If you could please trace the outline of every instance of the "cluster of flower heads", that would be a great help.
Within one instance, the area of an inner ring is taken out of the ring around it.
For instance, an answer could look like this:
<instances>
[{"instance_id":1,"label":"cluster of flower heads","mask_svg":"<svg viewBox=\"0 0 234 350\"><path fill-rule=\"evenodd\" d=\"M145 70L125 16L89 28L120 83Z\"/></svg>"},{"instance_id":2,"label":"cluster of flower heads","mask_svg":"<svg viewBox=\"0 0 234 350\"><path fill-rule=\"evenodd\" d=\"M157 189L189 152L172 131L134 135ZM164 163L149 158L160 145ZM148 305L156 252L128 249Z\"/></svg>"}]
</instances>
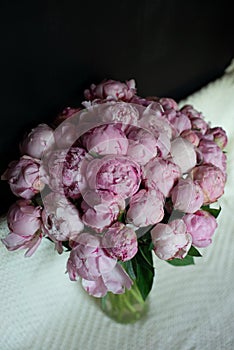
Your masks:
<instances>
[{"instance_id":1,"label":"cluster of flower heads","mask_svg":"<svg viewBox=\"0 0 234 350\"><path fill-rule=\"evenodd\" d=\"M40 124L28 133L20 145L21 159L10 163L2 178L8 181L12 192L20 199L10 207L7 217L10 232L2 241L9 250L26 249L25 256L32 256L44 236L53 241L58 252L62 254L64 245L71 251L67 264L67 270L71 280L82 279L82 285L89 294L99 297L103 296L109 291L118 294L131 287L132 281L120 262L131 260L137 254L140 237L150 230L153 250L160 259L167 260L185 257L192 245L198 247L205 247L209 245L217 225L216 219L207 211L203 210L203 206L216 202L223 194L226 180L226 156L223 150L227 143L226 132L220 127L211 127L204 118L202 114L188 104L180 108L172 98L144 98L137 96L134 79L124 83L108 80L92 86L83 93L87 101L82 102L82 107L77 109L67 108L55 120L53 128L45 124Z\"/></svg>"}]
</instances>

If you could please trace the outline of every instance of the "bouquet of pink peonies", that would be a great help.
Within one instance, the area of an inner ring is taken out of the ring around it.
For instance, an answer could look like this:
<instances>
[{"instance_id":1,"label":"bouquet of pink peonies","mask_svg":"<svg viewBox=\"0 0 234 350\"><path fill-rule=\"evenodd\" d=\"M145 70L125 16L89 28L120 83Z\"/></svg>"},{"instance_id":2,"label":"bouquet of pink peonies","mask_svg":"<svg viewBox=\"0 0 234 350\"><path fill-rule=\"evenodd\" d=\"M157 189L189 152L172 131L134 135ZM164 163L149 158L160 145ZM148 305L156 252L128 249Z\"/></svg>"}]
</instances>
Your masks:
<instances>
[{"instance_id":1,"label":"bouquet of pink peonies","mask_svg":"<svg viewBox=\"0 0 234 350\"><path fill-rule=\"evenodd\" d=\"M20 159L10 163L2 178L8 181L12 192L19 198L9 209L7 217L10 232L2 241L8 250L26 249L25 256L31 256L39 246L42 239L47 238L53 243L58 253L69 252L67 271L71 281L81 279L83 287L89 294L98 297L104 297L107 293L122 294L135 283L144 301L151 290L154 277L153 254L173 265L188 265L194 263L194 257L202 256L196 248L207 247L212 241L212 237L217 226L216 218L221 210L216 201L223 195L226 179L226 156L224 150L227 143L226 132L220 127L211 127L202 114L189 105L180 108L172 98L142 97L137 96L134 79L123 83L111 80L106 80L97 85L92 84L84 93L85 99L80 108L66 108L54 121L53 125L40 124L30 131L20 143Z\"/></svg>"}]
</instances>

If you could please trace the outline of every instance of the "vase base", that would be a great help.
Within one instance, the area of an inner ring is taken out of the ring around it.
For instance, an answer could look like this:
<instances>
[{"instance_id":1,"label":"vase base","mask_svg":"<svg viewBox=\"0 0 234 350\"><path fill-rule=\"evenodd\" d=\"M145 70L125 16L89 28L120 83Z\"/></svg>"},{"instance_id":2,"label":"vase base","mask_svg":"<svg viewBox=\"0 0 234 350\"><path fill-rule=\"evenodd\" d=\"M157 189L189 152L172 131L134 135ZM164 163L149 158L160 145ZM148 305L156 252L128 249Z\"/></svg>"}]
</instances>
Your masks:
<instances>
[{"instance_id":1,"label":"vase base","mask_svg":"<svg viewBox=\"0 0 234 350\"><path fill-rule=\"evenodd\" d=\"M99 306L104 313L109 317L119 323L126 324L134 323L142 318L146 315L149 308L149 304L148 299L144 301L137 287L133 285L133 286L130 290L126 290L124 294L114 294L108 291L107 295L97 300Z\"/></svg>"}]
</instances>

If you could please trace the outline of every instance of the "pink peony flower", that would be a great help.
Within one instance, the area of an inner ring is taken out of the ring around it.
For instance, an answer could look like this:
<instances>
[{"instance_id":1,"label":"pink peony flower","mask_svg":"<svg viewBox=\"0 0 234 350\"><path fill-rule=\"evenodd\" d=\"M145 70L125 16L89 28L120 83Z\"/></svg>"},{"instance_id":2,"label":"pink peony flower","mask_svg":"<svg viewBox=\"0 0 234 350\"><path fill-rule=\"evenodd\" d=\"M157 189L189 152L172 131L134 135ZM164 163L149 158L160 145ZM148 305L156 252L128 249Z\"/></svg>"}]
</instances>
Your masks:
<instances>
[{"instance_id":1,"label":"pink peony flower","mask_svg":"<svg viewBox=\"0 0 234 350\"><path fill-rule=\"evenodd\" d=\"M226 180L226 177L222 171L217 167L213 165L201 165L199 166L194 168L191 173L190 175L194 182L198 183L202 189L204 197L204 204L209 204L215 202L224 193L224 188Z\"/></svg>"},{"instance_id":2,"label":"pink peony flower","mask_svg":"<svg viewBox=\"0 0 234 350\"><path fill-rule=\"evenodd\" d=\"M141 165L145 165L146 163L157 155L157 141L153 135L148 131L144 129L134 128L132 128L132 129L127 136L128 136L129 146L128 145L127 155L128 155L137 162Z\"/></svg>"},{"instance_id":3,"label":"pink peony flower","mask_svg":"<svg viewBox=\"0 0 234 350\"><path fill-rule=\"evenodd\" d=\"M27 199L29 199L42 190L44 186L44 182L40 181L39 174L40 161L32 158L28 156L22 156L19 161L14 161L9 164L8 169L4 173L1 178L3 180L7 180L10 186L12 192L17 196Z\"/></svg>"},{"instance_id":4,"label":"pink peony flower","mask_svg":"<svg viewBox=\"0 0 234 350\"><path fill-rule=\"evenodd\" d=\"M11 232L2 240L3 243L9 251L13 251L19 249L27 249L25 256L28 257L32 255L35 251L39 245L43 236L41 228L41 207L34 207L30 200L19 200L11 206L8 212L7 217L8 226Z\"/></svg>"},{"instance_id":5,"label":"pink peony flower","mask_svg":"<svg viewBox=\"0 0 234 350\"><path fill-rule=\"evenodd\" d=\"M170 109L178 110L178 105L176 101L171 98L166 98L164 97L159 99L159 103L163 106L164 110L172 110Z\"/></svg>"},{"instance_id":6,"label":"pink peony flower","mask_svg":"<svg viewBox=\"0 0 234 350\"><path fill-rule=\"evenodd\" d=\"M82 284L87 293L93 296L97 297L101 297L105 296L107 292L111 292L115 294L122 294L124 293L126 288L129 289L131 288L133 282L125 271L119 264L116 264L115 268L110 272L104 274L100 277L94 281L93 281L82 279Z\"/></svg>"},{"instance_id":7,"label":"pink peony flower","mask_svg":"<svg viewBox=\"0 0 234 350\"><path fill-rule=\"evenodd\" d=\"M145 110L142 117L139 121L138 126L149 131L149 132L153 134L157 141L158 153L159 156L166 158L168 154L170 151L171 146L172 128L170 124L166 118L162 117L162 113L159 111L154 111L151 109L151 105L149 105Z\"/></svg>"},{"instance_id":8,"label":"pink peony flower","mask_svg":"<svg viewBox=\"0 0 234 350\"><path fill-rule=\"evenodd\" d=\"M159 222L163 219L164 213L164 208L163 210L164 202L164 198L161 192L157 189L145 190L143 189L138 192L130 199L129 206L130 206L127 212L127 222L131 223L137 227L143 227L155 224Z\"/></svg>"},{"instance_id":9,"label":"pink peony flower","mask_svg":"<svg viewBox=\"0 0 234 350\"><path fill-rule=\"evenodd\" d=\"M81 164L85 157L87 152L83 148L77 147L72 147L68 150L56 150L49 153L47 157L43 158L42 168L41 169L41 177L44 182L47 183L52 190L61 194L65 194L67 197L74 198L78 198L80 195L79 182L82 175L80 171Z\"/></svg>"},{"instance_id":10,"label":"pink peony flower","mask_svg":"<svg viewBox=\"0 0 234 350\"><path fill-rule=\"evenodd\" d=\"M195 151L194 147L190 142L185 139L181 137L178 137L171 142L171 149L170 154L171 152L172 161L180 167L182 173L186 173L190 171L196 165L197 161L196 151Z\"/></svg>"},{"instance_id":11,"label":"pink peony flower","mask_svg":"<svg viewBox=\"0 0 234 350\"><path fill-rule=\"evenodd\" d=\"M215 127L213 128L209 128L205 136L203 137L209 136L207 137L211 136L211 140L212 140L222 149L224 149L226 146L228 142L227 134L226 133L224 129L220 127Z\"/></svg>"},{"instance_id":12,"label":"pink peony flower","mask_svg":"<svg viewBox=\"0 0 234 350\"><path fill-rule=\"evenodd\" d=\"M30 133L26 136L20 145L20 150L22 155L26 154L34 158L36 158L40 159L45 151L49 149L54 142L53 131L48 125L44 124L39 124L37 127L32 129Z\"/></svg>"},{"instance_id":13,"label":"pink peony flower","mask_svg":"<svg viewBox=\"0 0 234 350\"><path fill-rule=\"evenodd\" d=\"M192 129L198 131L204 135L208 129L209 127L208 123L204 120L202 113L197 111L193 106L189 105L185 105L182 109L181 107L181 112L186 115L187 115L190 120L192 125Z\"/></svg>"},{"instance_id":14,"label":"pink peony flower","mask_svg":"<svg viewBox=\"0 0 234 350\"><path fill-rule=\"evenodd\" d=\"M213 242L211 238L214 233L216 228L217 228L217 224L216 220L211 214L206 211L202 210L199 210L193 214L188 214L183 217L183 221L185 222L187 229L187 231L191 234L192 238L192 242L195 246L200 247L206 247Z\"/></svg>"},{"instance_id":15,"label":"pink peony flower","mask_svg":"<svg viewBox=\"0 0 234 350\"><path fill-rule=\"evenodd\" d=\"M105 233L102 240L102 245L110 257L123 261L127 261L133 258L137 252L138 248L137 237L135 232L132 228L126 227L123 223L117 222L109 227Z\"/></svg>"},{"instance_id":16,"label":"pink peony flower","mask_svg":"<svg viewBox=\"0 0 234 350\"><path fill-rule=\"evenodd\" d=\"M143 175L144 183L147 189L159 189L165 197L168 197L176 181L180 178L181 174L180 168L175 164L169 161L155 158L146 165L143 170Z\"/></svg>"},{"instance_id":17,"label":"pink peony flower","mask_svg":"<svg viewBox=\"0 0 234 350\"><path fill-rule=\"evenodd\" d=\"M67 270L70 278L73 282L82 276L82 284L85 290L90 294L96 297L102 297L109 291L117 294L124 293L125 288L131 289L132 281L122 267L117 263L117 259L110 257L102 246L101 237L95 236L88 233L83 233L79 235L79 239L71 251L67 264Z\"/></svg>"},{"instance_id":18,"label":"pink peony flower","mask_svg":"<svg viewBox=\"0 0 234 350\"><path fill-rule=\"evenodd\" d=\"M160 259L164 260L168 260L176 258L182 259L186 256L191 246L192 238L190 234L186 231L186 226L182 220L178 219L173 221L168 224L164 224L160 223L155 226L151 232L152 240L154 247L154 252Z\"/></svg>"},{"instance_id":19,"label":"pink peony flower","mask_svg":"<svg viewBox=\"0 0 234 350\"><path fill-rule=\"evenodd\" d=\"M226 156L217 144L213 141L205 140L201 140L200 144L198 149L202 152L203 163L210 164L214 165L221 169L225 174L226 170Z\"/></svg>"},{"instance_id":20,"label":"pink peony flower","mask_svg":"<svg viewBox=\"0 0 234 350\"><path fill-rule=\"evenodd\" d=\"M200 140L199 133L196 132L192 130L186 130L181 133L181 137L182 137L189 141L190 142L196 147L199 145Z\"/></svg>"},{"instance_id":21,"label":"pink peony flower","mask_svg":"<svg viewBox=\"0 0 234 350\"><path fill-rule=\"evenodd\" d=\"M111 225L117 218L121 209L122 211L125 207L125 202L123 199L114 197L108 201L104 201L104 200L100 203L94 204L91 208L84 200L82 203L82 209L84 209L84 213L82 217L82 220L85 225L89 226L98 232L100 232L105 228ZM89 204L91 204L90 201L92 200L89 200Z\"/></svg>"},{"instance_id":22,"label":"pink peony flower","mask_svg":"<svg viewBox=\"0 0 234 350\"><path fill-rule=\"evenodd\" d=\"M174 207L174 209L179 210L186 213L193 213L199 209L202 206L204 198L202 189L201 188L198 184L192 181L192 179L188 178L186 179L180 179L177 185L172 189L171 196Z\"/></svg>"},{"instance_id":23,"label":"pink peony flower","mask_svg":"<svg viewBox=\"0 0 234 350\"><path fill-rule=\"evenodd\" d=\"M83 175L80 171L81 165L86 156L86 152L83 148L79 147L71 147L66 155L64 167L62 173L62 181L65 195L70 198L79 198L80 194L79 183L80 179ZM54 169L51 169L51 175L53 170Z\"/></svg>"},{"instance_id":24,"label":"pink peony flower","mask_svg":"<svg viewBox=\"0 0 234 350\"><path fill-rule=\"evenodd\" d=\"M209 127L208 123L203 119L201 118L194 118L196 117L189 119L191 120L192 130L195 130L199 132L204 135L207 131Z\"/></svg>"},{"instance_id":25,"label":"pink peony flower","mask_svg":"<svg viewBox=\"0 0 234 350\"><path fill-rule=\"evenodd\" d=\"M110 99L117 100L115 101L120 100L128 101L136 94L135 81L132 79L123 83L122 83L118 81L110 80L105 80L101 82L101 83L97 85L93 84L89 87L91 88L84 91L84 95L87 100L101 99L105 99L110 100Z\"/></svg>"},{"instance_id":26,"label":"pink peony flower","mask_svg":"<svg viewBox=\"0 0 234 350\"><path fill-rule=\"evenodd\" d=\"M109 256L102 247L101 238L93 235L89 233L83 232L77 237L76 244L72 249L67 264L67 270L69 274L70 279L74 281L79 277L89 280L95 280L103 274L109 272L113 270L117 262L117 260Z\"/></svg>"},{"instance_id":27,"label":"pink peony flower","mask_svg":"<svg viewBox=\"0 0 234 350\"><path fill-rule=\"evenodd\" d=\"M180 135L183 131L191 129L191 122L189 118L184 114L182 112L176 111L174 109L172 110L167 110L164 115L170 123L172 127L173 133L173 137L176 137Z\"/></svg>"},{"instance_id":28,"label":"pink peony flower","mask_svg":"<svg viewBox=\"0 0 234 350\"><path fill-rule=\"evenodd\" d=\"M120 127L122 131L126 131L127 130L129 126L137 125L137 124L139 117L139 112L133 104L120 101L118 102L112 102L108 104L105 104L105 108L101 112L100 116L100 120L105 123L112 123L116 124Z\"/></svg>"},{"instance_id":29,"label":"pink peony flower","mask_svg":"<svg viewBox=\"0 0 234 350\"><path fill-rule=\"evenodd\" d=\"M95 153L99 155L106 155L111 154L124 155L127 153L128 145L128 140L123 131L114 125L101 125L89 131L82 136L82 142L84 146L88 151L88 152Z\"/></svg>"},{"instance_id":30,"label":"pink peony flower","mask_svg":"<svg viewBox=\"0 0 234 350\"><path fill-rule=\"evenodd\" d=\"M79 213L77 208L63 196L58 193L51 192L43 198L44 208L42 212L42 216L43 226L44 232L57 241L74 240L75 242L79 233L83 230L84 226L79 216Z\"/></svg>"},{"instance_id":31,"label":"pink peony flower","mask_svg":"<svg viewBox=\"0 0 234 350\"><path fill-rule=\"evenodd\" d=\"M107 199L113 197L113 195L120 197L123 199L130 197L135 193L136 193L140 185L141 179L141 169L139 165L128 156L111 156L104 156L103 158L99 158L93 159L87 163L86 168L83 168L81 172L85 175L85 182L83 186L86 187L82 192L84 199L85 197L85 191L90 189L95 191L99 194L101 198Z\"/></svg>"},{"instance_id":32,"label":"pink peony flower","mask_svg":"<svg viewBox=\"0 0 234 350\"><path fill-rule=\"evenodd\" d=\"M185 105L179 110L184 114L187 115L190 119L194 118L198 118L202 119L203 117L202 113L198 111L191 105L187 105L189 104Z\"/></svg>"}]
</instances>

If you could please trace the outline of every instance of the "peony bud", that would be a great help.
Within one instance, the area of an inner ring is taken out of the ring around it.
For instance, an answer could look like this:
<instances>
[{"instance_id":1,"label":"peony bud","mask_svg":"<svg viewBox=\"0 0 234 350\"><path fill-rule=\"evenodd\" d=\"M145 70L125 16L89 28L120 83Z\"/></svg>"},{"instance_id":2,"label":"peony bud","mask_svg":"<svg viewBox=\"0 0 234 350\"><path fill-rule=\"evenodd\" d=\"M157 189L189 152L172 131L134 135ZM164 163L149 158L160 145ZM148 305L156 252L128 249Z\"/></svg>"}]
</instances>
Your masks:
<instances>
[{"instance_id":1,"label":"peony bud","mask_svg":"<svg viewBox=\"0 0 234 350\"><path fill-rule=\"evenodd\" d=\"M34 158L38 158L38 159L42 158L43 153L50 148L50 147L54 142L53 131L48 125L44 124L40 124L35 128L33 128L29 134L28 134L20 145L20 150L22 155L26 154Z\"/></svg>"},{"instance_id":2,"label":"peony bud","mask_svg":"<svg viewBox=\"0 0 234 350\"><path fill-rule=\"evenodd\" d=\"M211 238L214 233L216 228L217 228L217 224L216 220L211 214L206 211L203 210L199 210L193 214L188 214L183 217L183 221L185 222L187 229L187 231L191 234L192 238L192 242L194 246L201 247L206 247L212 243L212 242Z\"/></svg>"},{"instance_id":3,"label":"peony bud","mask_svg":"<svg viewBox=\"0 0 234 350\"><path fill-rule=\"evenodd\" d=\"M192 240L192 236L186 231L186 226L182 220L178 219L173 221L168 224L164 224L160 223L153 228L151 232L153 245L154 245L154 252L160 259L164 260L168 260L176 258L180 258L180 259L184 258L187 254L191 246Z\"/></svg>"}]
</instances>

